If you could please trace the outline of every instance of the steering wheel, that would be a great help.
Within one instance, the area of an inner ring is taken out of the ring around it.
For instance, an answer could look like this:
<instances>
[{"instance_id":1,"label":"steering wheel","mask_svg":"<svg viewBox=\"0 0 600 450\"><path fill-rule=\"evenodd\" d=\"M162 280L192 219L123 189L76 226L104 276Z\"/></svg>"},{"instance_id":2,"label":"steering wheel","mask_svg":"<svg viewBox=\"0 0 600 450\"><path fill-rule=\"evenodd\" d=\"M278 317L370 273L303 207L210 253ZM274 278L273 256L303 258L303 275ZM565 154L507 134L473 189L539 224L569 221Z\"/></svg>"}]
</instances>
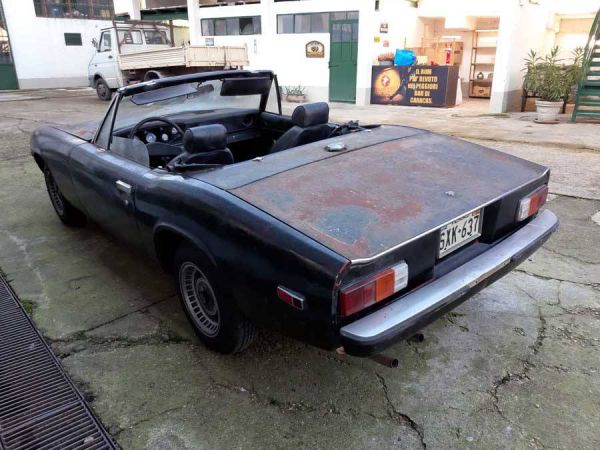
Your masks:
<instances>
[{"instance_id":1,"label":"steering wheel","mask_svg":"<svg viewBox=\"0 0 600 450\"><path fill-rule=\"evenodd\" d=\"M155 116L157 117L148 117L142 120L135 125L131 130L129 134L129 139L133 139L139 131L141 127L147 123L152 122L160 122L165 123L171 126L177 130L179 134L183 137L184 132L180 126L172 120L162 117Z\"/></svg>"}]
</instances>

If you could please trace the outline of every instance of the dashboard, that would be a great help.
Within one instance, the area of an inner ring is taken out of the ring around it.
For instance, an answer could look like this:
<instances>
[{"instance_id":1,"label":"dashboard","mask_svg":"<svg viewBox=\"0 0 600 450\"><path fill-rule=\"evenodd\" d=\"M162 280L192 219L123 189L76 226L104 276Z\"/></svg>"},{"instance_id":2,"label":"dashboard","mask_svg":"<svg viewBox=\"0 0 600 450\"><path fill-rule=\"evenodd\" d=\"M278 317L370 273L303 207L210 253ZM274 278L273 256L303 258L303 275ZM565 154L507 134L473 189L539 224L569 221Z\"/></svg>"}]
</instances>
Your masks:
<instances>
[{"instance_id":1,"label":"dashboard","mask_svg":"<svg viewBox=\"0 0 600 450\"><path fill-rule=\"evenodd\" d=\"M147 144L157 142L169 143L172 144L181 141L182 137L175 127L169 126L165 124L161 126L152 126L141 130L137 133L137 137L143 142Z\"/></svg>"},{"instance_id":2,"label":"dashboard","mask_svg":"<svg viewBox=\"0 0 600 450\"><path fill-rule=\"evenodd\" d=\"M260 131L257 126L258 124L258 110L232 109L222 109L220 110L208 111L188 112L166 116L179 125L185 133L186 128L207 124L218 123L225 125L227 131L227 138L228 144L240 142L256 138L260 136ZM136 134L139 139L146 144L157 142L175 145L181 144L183 137L176 128L160 122L150 123L140 129ZM122 134L126 135L127 131Z\"/></svg>"}]
</instances>

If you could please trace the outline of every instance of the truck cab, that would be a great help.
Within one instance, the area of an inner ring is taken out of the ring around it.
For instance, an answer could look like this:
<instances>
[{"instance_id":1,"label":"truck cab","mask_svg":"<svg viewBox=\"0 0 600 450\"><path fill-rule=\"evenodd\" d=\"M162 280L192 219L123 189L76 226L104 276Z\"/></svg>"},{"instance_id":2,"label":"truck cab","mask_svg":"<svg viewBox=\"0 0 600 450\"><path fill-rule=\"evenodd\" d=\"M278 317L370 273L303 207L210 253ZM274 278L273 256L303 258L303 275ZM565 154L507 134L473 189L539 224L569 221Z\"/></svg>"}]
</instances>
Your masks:
<instances>
[{"instance_id":1,"label":"truck cab","mask_svg":"<svg viewBox=\"0 0 600 450\"><path fill-rule=\"evenodd\" d=\"M146 81L145 79L133 80L122 70L120 63L120 56L130 54L168 48L172 47L172 34L169 27L155 24L134 24L126 22L122 23L116 23L111 27L102 29L98 39L93 42L96 50L88 66L88 77L90 86L96 89L99 98L103 100L109 100L116 89L131 84L131 81ZM160 78L160 72L145 71L144 76L152 78ZM136 73L130 75L140 75Z\"/></svg>"}]
</instances>

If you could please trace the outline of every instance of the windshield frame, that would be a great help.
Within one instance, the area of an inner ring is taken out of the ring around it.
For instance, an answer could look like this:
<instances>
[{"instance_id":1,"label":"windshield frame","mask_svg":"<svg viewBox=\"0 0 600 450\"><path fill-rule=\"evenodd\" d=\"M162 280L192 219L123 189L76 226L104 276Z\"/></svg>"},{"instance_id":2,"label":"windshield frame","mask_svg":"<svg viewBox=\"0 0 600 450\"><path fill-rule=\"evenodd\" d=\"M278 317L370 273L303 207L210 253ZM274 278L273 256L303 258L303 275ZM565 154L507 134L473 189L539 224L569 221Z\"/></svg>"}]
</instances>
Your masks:
<instances>
[{"instance_id":1,"label":"windshield frame","mask_svg":"<svg viewBox=\"0 0 600 450\"><path fill-rule=\"evenodd\" d=\"M110 150L110 144L112 140L112 136L115 131L115 121L120 102L124 99L138 93L150 91L165 87L194 82L202 82L212 80L219 80L225 78L240 78L269 77L274 85L277 98L278 115L282 115L281 97L277 77L272 71L225 70L227 71L217 71L171 77L135 84L117 89L116 94L116 98L112 100L97 130L92 142L97 145L97 141L101 130L111 112L114 105L115 111L110 124L110 134L109 143L106 150ZM265 112L270 92L274 89L272 88L269 92L262 94L259 106L259 113Z\"/></svg>"}]
</instances>

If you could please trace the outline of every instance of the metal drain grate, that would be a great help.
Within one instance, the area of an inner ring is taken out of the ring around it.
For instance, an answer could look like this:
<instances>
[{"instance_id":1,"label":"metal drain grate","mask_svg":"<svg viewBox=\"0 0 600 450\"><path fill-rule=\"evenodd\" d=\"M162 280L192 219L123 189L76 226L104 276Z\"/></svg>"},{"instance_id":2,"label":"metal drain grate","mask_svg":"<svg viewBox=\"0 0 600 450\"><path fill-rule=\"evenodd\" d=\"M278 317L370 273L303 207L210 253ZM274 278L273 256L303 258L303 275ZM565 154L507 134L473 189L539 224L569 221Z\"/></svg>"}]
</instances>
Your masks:
<instances>
[{"instance_id":1,"label":"metal drain grate","mask_svg":"<svg viewBox=\"0 0 600 450\"><path fill-rule=\"evenodd\" d=\"M111 439L92 413L80 393L68 378L54 355L19 304L16 296L4 278L0 274L0 450L49 449L116 449Z\"/></svg>"}]
</instances>

